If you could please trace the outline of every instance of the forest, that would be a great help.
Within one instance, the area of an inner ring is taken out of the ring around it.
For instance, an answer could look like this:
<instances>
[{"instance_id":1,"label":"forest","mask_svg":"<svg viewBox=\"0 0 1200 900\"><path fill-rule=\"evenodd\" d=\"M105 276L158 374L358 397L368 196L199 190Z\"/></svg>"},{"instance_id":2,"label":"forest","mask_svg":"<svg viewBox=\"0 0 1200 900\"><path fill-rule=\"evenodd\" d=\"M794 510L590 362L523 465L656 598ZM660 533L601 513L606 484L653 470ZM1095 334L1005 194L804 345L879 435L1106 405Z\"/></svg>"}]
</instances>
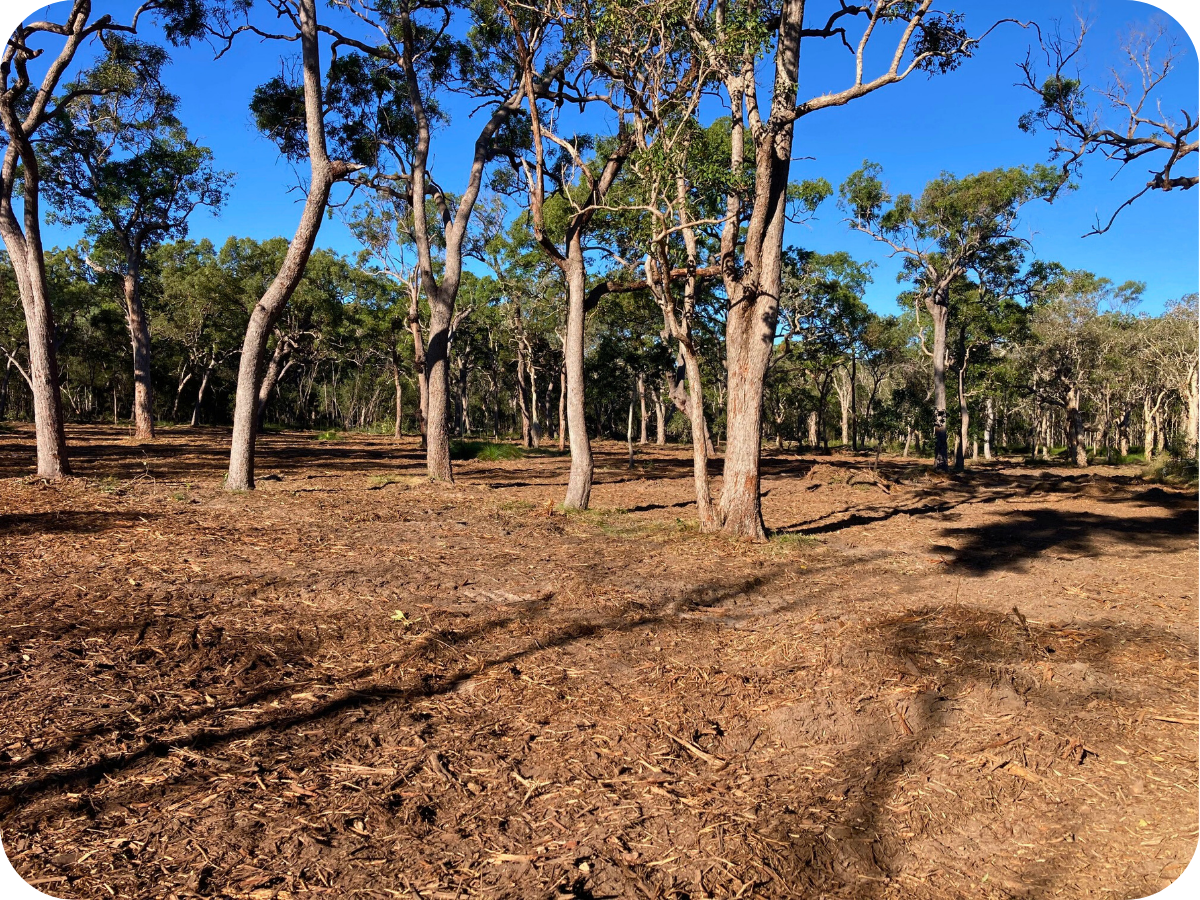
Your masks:
<instances>
[{"instance_id":1,"label":"forest","mask_svg":"<svg viewBox=\"0 0 1200 900\"><path fill-rule=\"evenodd\" d=\"M1200 448L1200 339L1196 285L1166 297L1160 285L1178 265L1154 244L1195 230L1200 101L1185 89L1196 54L1176 25L1125 3L1132 25L1113 35L1081 16L1036 21L975 3L963 14L924 0L257 0L63 0L19 22L0 57L0 834L20 876L54 896L407 897L925 897L1143 896L1174 881L1196 849L1197 455ZM895 94L969 121L943 94L1000 39L1021 45L1005 71L1026 112L1004 126L1033 150L1003 166L964 170L949 146L929 179L896 164L882 125L873 152L849 169L825 163L811 123ZM210 145L178 91L253 56L275 67L228 116L271 151L286 234L255 229L244 198L261 170ZM1097 212L1070 222L1072 244L1031 224L1084 196ZM1185 208L1152 219L1161 234L1121 231L1132 215ZM1108 247L1110 267L1079 265L1074 245ZM1107 72L1081 61L1116 46Z\"/></svg>"}]
</instances>

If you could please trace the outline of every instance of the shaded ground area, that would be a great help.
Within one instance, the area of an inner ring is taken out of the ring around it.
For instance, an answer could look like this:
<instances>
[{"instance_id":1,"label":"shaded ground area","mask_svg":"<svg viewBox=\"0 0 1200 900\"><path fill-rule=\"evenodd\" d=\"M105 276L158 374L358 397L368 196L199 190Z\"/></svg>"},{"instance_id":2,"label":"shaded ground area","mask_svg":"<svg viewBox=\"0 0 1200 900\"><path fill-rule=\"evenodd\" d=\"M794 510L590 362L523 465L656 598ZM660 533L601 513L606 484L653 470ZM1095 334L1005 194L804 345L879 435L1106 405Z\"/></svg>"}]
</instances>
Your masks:
<instances>
[{"instance_id":1,"label":"shaded ground area","mask_svg":"<svg viewBox=\"0 0 1200 900\"><path fill-rule=\"evenodd\" d=\"M554 510L566 482L566 458L550 453L499 463L461 462L455 486L426 484L416 441L363 436L322 443L309 433L264 435L258 492L224 494L225 431L168 429L155 445L133 446L115 428L72 429L77 478L51 487L29 479L32 439L27 428L0 434L0 832L13 865L38 887L57 897L235 897L588 898L1145 896L1174 879L1197 843L1197 504L1193 494L1140 483L1133 469L1060 470L997 462L939 479L914 460L774 455L765 460L765 515L776 537L759 546L699 534L692 525L690 458L685 448L646 448L630 471L621 444L598 445L597 509L567 517Z\"/></svg>"}]
</instances>

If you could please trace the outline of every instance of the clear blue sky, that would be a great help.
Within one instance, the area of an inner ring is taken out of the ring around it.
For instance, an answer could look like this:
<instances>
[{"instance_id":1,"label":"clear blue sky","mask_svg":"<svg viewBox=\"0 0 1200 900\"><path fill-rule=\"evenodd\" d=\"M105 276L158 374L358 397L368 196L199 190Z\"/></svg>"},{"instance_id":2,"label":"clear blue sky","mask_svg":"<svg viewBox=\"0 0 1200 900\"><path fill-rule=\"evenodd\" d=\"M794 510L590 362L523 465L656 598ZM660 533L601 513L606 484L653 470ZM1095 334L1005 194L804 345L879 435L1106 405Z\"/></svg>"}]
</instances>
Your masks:
<instances>
[{"instance_id":1,"label":"clear blue sky","mask_svg":"<svg viewBox=\"0 0 1200 900\"><path fill-rule=\"evenodd\" d=\"M925 182L945 170L959 175L996 167L1045 161L1050 138L1019 132L1016 120L1037 98L1017 86L1018 66L1035 34L1008 24L989 36L974 57L955 73L930 79L922 74L841 108L821 111L800 121L795 155L815 157L795 163L794 178L823 176L836 185L867 158L881 164L892 192L919 192ZM281 72L281 59L297 51L294 45L243 37L223 59L214 62L211 47L177 48L167 79L181 99L181 116L195 138L213 148L219 167L237 172L236 189L218 218L202 212L195 216L190 235L219 243L231 235L264 238L292 233L299 210L298 175L255 129L247 107L254 86ZM1148 283L1144 310L1156 312L1166 300L1197 290L1200 191L1149 194L1122 214L1108 234L1082 239L1098 213L1105 218L1146 180L1144 171L1132 168L1113 180L1114 167L1099 158L1086 164L1080 190L1051 206L1041 203L1028 207L1021 226L1038 256L1120 280L1135 279ZM973 29L1001 14L1048 25L1057 17L1070 24L1077 8L1091 20L1085 71L1100 84L1118 57L1121 31L1156 19L1167 21L1179 42L1179 65L1165 91L1170 107L1197 110L1197 59L1194 46L1180 27L1154 7L1126 0L1101 0L1078 6L1062 0L969 2L960 5ZM895 311L897 261L888 258L882 246L847 229L831 199L809 227L791 227L788 242L820 251L843 249L878 264L867 301L880 312ZM801 93L810 95L845 85L851 73L849 53L808 40L802 54ZM435 138L435 168L446 187L458 189L454 172L463 171L477 125L467 119L468 110L457 98L448 105L456 117L449 131ZM343 224L336 219L324 222L319 244L347 254L359 249ZM75 236L50 226L46 243L72 242ZM886 45L879 43L875 65L885 66Z\"/></svg>"}]
</instances>

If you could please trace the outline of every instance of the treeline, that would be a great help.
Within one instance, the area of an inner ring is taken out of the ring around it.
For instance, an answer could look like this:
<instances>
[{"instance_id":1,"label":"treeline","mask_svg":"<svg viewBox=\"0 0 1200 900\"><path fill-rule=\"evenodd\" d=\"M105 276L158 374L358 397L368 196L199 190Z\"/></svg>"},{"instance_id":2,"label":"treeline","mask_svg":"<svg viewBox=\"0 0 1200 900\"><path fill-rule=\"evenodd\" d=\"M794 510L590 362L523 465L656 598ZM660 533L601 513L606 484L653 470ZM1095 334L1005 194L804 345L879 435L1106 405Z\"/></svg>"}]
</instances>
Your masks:
<instances>
[{"instance_id":1,"label":"treeline","mask_svg":"<svg viewBox=\"0 0 1200 900\"><path fill-rule=\"evenodd\" d=\"M1196 423L1196 295L1185 296L1157 317L1137 312L1141 284L1116 285L1088 273L1043 266L1045 275L1021 301L979 305L976 286L965 281L953 290L964 309L946 351L952 386L952 462L1017 452L1077 463L1194 452ZM906 455L932 453L934 410L930 403L930 328L913 310L914 294L899 295L906 314L880 317L862 302L871 269L844 253L822 255L793 249L787 253L780 334L768 371L764 401L767 440L779 449L881 448ZM406 286L371 264L318 249L274 333L260 395L262 420L283 427L424 433L422 378L416 362L431 313L422 295L413 311ZM152 334L154 420L179 424L231 424L240 347L250 311L286 253L287 241L230 238L219 250L208 241L183 240L156 246L143 272L143 295ZM550 272L523 271L517 263L502 265L503 278L466 272L451 337L451 432L458 437L518 438L529 448L565 435L562 285ZM690 440L683 365L662 333L661 311L646 290L608 294L588 321L586 367L593 434L647 445ZM82 247L48 252L46 264L59 340L60 387L71 422L132 422L134 389L124 295L119 279L88 266ZM33 418L23 330L11 267L0 254L0 330L5 368L0 384L0 418ZM707 289L698 302L706 325L698 330L698 361L708 375L704 406L713 452L727 437L718 293ZM493 253L509 249L510 234L491 242Z\"/></svg>"},{"instance_id":2,"label":"treeline","mask_svg":"<svg viewBox=\"0 0 1200 900\"><path fill-rule=\"evenodd\" d=\"M135 437L150 441L161 419L233 423L227 489L253 490L255 436L268 421L304 427L411 427L423 435L429 477L452 481L452 435L519 433L528 445L552 438L571 453L565 506L587 508L594 474L590 438L598 434L680 439L691 445L700 527L761 538L760 456L764 439L824 448L833 443L931 453L940 470L1005 447L1049 454L1064 445L1072 462L1168 448L1195 455L1197 422L1195 296L1181 300L1159 318L1136 315L1141 288L1040 260L1018 231L1024 207L1074 189L1080 162L1089 155L1154 167L1144 193L1195 187L1195 120L1106 119L1149 108L1173 61L1153 34L1135 37L1128 58L1142 73L1098 94L1074 75L1075 45L1058 35L1041 47L1049 71L1022 66L1034 108L1018 125L1051 134L1053 163L936 178L916 193L892 193L880 167L868 161L836 187L823 177L795 181L796 122L918 76L950 77L1001 22L971 22L926 0L870 0L861 4L708 0L593 3L278 1L265 6L217 0L150 0L125 19L72 0L53 19L23 22L0 58L0 234L8 251L4 317L6 410L34 417L38 475L54 479L70 473L65 421L130 416ZM265 242L188 243L189 219L225 204L237 180L189 136L167 82L170 46L205 41L222 56L251 39L289 49L296 64L252 91L253 121L303 176L305 199L293 236ZM787 246L788 226L836 206L844 223L904 262L900 316L878 317L863 305L869 262ZM820 92L802 93L801 46L814 41L844 50L843 65L824 66ZM353 260L315 249L323 220L340 214L364 248ZM40 230L46 218L84 229L78 247L48 252ZM722 455L722 490L714 494L710 460ZM716 101L727 114L704 117Z\"/></svg>"}]
</instances>

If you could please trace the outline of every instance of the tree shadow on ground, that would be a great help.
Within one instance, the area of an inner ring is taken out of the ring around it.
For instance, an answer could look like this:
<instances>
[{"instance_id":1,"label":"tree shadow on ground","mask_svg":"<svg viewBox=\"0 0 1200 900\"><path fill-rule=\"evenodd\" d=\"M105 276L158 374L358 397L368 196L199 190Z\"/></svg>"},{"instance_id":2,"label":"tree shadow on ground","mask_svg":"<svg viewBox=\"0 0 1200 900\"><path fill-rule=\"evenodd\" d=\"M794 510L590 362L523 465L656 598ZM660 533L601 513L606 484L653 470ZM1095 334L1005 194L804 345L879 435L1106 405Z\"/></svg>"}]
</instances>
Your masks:
<instances>
[{"instance_id":1,"label":"tree shadow on ground","mask_svg":"<svg viewBox=\"0 0 1200 900\"><path fill-rule=\"evenodd\" d=\"M21 535L62 533L91 534L124 527L139 522L144 523L158 516L148 512L93 511L56 511L10 514L0 513L0 535Z\"/></svg>"},{"instance_id":2,"label":"tree shadow on ground","mask_svg":"<svg viewBox=\"0 0 1200 900\"><path fill-rule=\"evenodd\" d=\"M1114 516L1083 512L1067 512L1054 509L1015 510L1004 514L1000 521L963 528L942 529L944 537L960 542L949 565L949 571L972 575L983 575L996 570L1020 570L1031 560L1052 550L1079 556L1096 555L1114 544L1122 545L1121 555L1150 553L1182 548L1186 543L1193 543L1198 531L1195 504L1183 504L1166 516Z\"/></svg>"},{"instance_id":3,"label":"tree shadow on ground","mask_svg":"<svg viewBox=\"0 0 1200 900\"><path fill-rule=\"evenodd\" d=\"M10 800L0 817L9 814L39 794L81 781L93 783L126 770L143 759L181 749L210 749L266 731L290 730L349 710L393 702L409 703L454 691L463 682L497 667L508 667L526 656L602 635L671 623L686 624L685 614L690 610L713 607L764 587L781 574L782 565L777 570L727 583L703 584L649 604L634 600L624 604L619 615L608 620L585 617L559 624L561 616L548 591L521 603L510 613L482 621L465 628L439 627L421 635L420 641L394 656L330 677L262 683L224 703L148 718L140 728L130 730L125 708L117 709L77 734L17 762L0 763L0 775L32 767L45 770L56 756L77 751L94 756L85 746L88 738L103 734L122 733L126 744L135 739L142 743L137 749L111 754L96 761L45 771L25 781L0 783L0 797ZM521 646L457 669L444 677L424 677L407 687L383 681L347 688L338 684L363 681L417 660L459 656L456 646L519 625L526 629L549 622L551 633L525 642ZM272 703L254 723L233 728L215 727L205 721L281 696L284 691L321 683L335 690L334 698L295 709L295 704ZM276 659L307 659L314 648L309 642L291 647L291 638L267 642L251 628L244 635L221 635L221 646L265 648ZM145 623L118 621L104 626L93 622L87 630L99 633L139 631L139 638L146 633ZM225 660L184 660L175 664L185 670L219 671ZM170 724L191 726L165 740L152 735ZM186 656L212 655L193 645Z\"/></svg>"},{"instance_id":4,"label":"tree shadow on ground","mask_svg":"<svg viewBox=\"0 0 1200 900\"><path fill-rule=\"evenodd\" d=\"M850 890L855 898L892 896L898 876L907 875L906 890L910 896L948 896L970 889L973 896L1036 897L1062 887L1072 864L1046 851L1023 858L1011 852L1016 835L1006 833L1004 821L994 821L980 836L989 857L983 864L975 846L956 854L943 832L978 817L988 822L995 804L1026 804L1040 831L1076 832L1095 799L1078 790L1067 792L1060 783L1044 798L1038 785L1074 746L1072 736L1110 728L1111 709L1089 711L1096 686L1052 687L1030 671L1055 651L1058 664L1080 659L1105 675L1104 698L1135 711L1149 699L1117 671L1114 653L1128 658L1196 660L1196 647L1172 630L1101 620L1068 628L1033 624L986 609L957 604L917 608L869 625L856 652L877 659L914 687L900 700L884 698L881 685L855 701L905 726L872 734L864 725L861 738L838 752L834 794L793 800L760 825L760 831L773 840L762 846L776 873L798 896ZM999 696L1004 719L1014 720L998 741L993 730L968 729L960 698ZM927 816L903 789L940 779L955 780L954 817L947 824L945 806ZM958 877L929 882L926 874L914 879L911 842L925 840L945 857L918 859L932 874L940 861ZM1025 777L988 780L986 774L1013 764ZM989 890L979 887L980 874L990 874ZM1147 892L1164 886L1147 878Z\"/></svg>"}]
</instances>

